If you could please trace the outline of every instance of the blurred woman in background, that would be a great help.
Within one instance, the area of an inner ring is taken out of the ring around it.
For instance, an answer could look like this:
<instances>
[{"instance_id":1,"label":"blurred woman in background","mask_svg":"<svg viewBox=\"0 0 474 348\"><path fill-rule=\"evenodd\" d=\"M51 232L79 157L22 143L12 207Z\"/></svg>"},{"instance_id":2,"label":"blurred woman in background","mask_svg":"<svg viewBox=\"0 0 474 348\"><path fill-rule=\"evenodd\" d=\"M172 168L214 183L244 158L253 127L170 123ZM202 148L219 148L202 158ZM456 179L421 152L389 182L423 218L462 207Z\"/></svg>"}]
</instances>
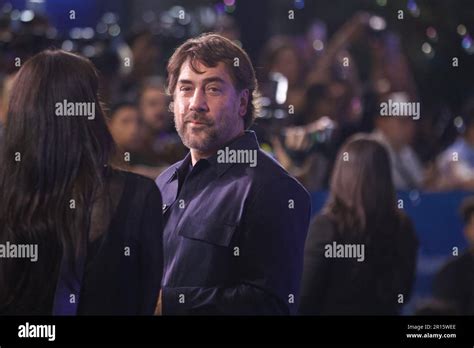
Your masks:
<instances>
[{"instance_id":1,"label":"blurred woman in background","mask_svg":"<svg viewBox=\"0 0 474 348\"><path fill-rule=\"evenodd\" d=\"M7 116L7 125L0 149L0 244L12 248L37 246L37 259L4 257L0 259L0 313L10 315L55 314L64 315L85 314L124 315L153 314L159 292L163 265L161 195L153 181L137 175L113 169L109 164L115 148L98 98L98 75L91 62L77 55L58 50L46 50L27 61L20 70L12 87ZM77 113L77 106L90 106L94 116ZM58 103L72 103L72 108L65 113L59 112Z\"/></svg>"},{"instance_id":2,"label":"blurred woman in background","mask_svg":"<svg viewBox=\"0 0 474 348\"><path fill-rule=\"evenodd\" d=\"M398 208L392 179L388 154L383 146L374 141L361 138L350 138L342 147L337 157L331 181L329 198L321 213L314 218L310 228L305 246L304 267L299 312L304 315L394 315L399 313L403 305L408 301L414 280L418 244L411 221Z\"/></svg>"}]
</instances>

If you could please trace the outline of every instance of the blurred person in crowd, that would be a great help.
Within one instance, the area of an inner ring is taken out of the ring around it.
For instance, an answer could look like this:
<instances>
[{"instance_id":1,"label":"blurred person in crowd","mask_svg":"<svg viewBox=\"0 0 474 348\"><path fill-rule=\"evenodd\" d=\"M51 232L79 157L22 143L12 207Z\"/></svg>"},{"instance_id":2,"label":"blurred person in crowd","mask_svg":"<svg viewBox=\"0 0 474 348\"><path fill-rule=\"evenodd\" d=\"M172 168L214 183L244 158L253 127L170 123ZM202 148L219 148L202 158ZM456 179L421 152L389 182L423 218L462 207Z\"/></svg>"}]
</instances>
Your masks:
<instances>
[{"instance_id":1,"label":"blurred person in crowd","mask_svg":"<svg viewBox=\"0 0 474 348\"><path fill-rule=\"evenodd\" d=\"M295 299L299 291L303 257L303 248L310 216L310 198L308 192L278 164L261 150L253 131L247 131L255 118L257 82L252 64L246 52L231 41L217 34L205 34L200 37L189 39L178 48L170 59L168 67L168 89L173 98L173 110L178 133L190 151L183 160L173 165L158 177L156 182L163 194L165 261L165 271L162 284L162 314L279 315L295 314L297 307ZM232 158L232 154L246 154L247 158ZM240 60L239 67L233 64L235 57Z\"/></svg>"},{"instance_id":2,"label":"blurred person in crowd","mask_svg":"<svg viewBox=\"0 0 474 348\"><path fill-rule=\"evenodd\" d=\"M13 38L13 34L11 26L11 19L9 14L4 13L0 13L0 78L6 72L6 68L8 64L8 56L9 50L8 52L9 45Z\"/></svg>"},{"instance_id":3,"label":"blurred person in crowd","mask_svg":"<svg viewBox=\"0 0 474 348\"><path fill-rule=\"evenodd\" d=\"M60 50L47 50L35 56L23 64L12 86L8 109L6 130L0 148L0 242L6 251L0 260L0 313L6 315L153 315L160 288L163 267L162 216L156 213L156 208L162 206L161 194L152 180L112 168L110 164L114 149L113 139L108 130L98 95L98 74L91 62L83 57ZM23 254L16 258L7 256L19 248L23 248ZM66 110L57 107L65 101L69 103Z\"/></svg>"},{"instance_id":4,"label":"blurred person in crowd","mask_svg":"<svg viewBox=\"0 0 474 348\"><path fill-rule=\"evenodd\" d=\"M120 87L122 77L120 74L121 60L118 53L113 45L112 45L110 37L106 39L103 39L99 42L83 44L83 52L87 48L94 47L94 55L88 57L100 73L99 80L99 88L101 99L109 105L112 104L116 104L124 100L129 100L121 94Z\"/></svg>"},{"instance_id":5,"label":"blurred person in crowd","mask_svg":"<svg viewBox=\"0 0 474 348\"><path fill-rule=\"evenodd\" d=\"M369 19L370 15L364 12L358 12L351 17L330 39L327 43L327 46L322 48L318 56L313 60L305 79L305 86L308 88L312 86L327 86L333 95L345 95L344 90L349 89L354 92L360 89L357 62L348 49L356 45L361 38L367 37ZM324 33L320 33L323 37L320 38L321 44L325 44L322 40L325 35ZM339 116L349 117L349 115L343 114ZM332 117L337 118L337 114L332 115Z\"/></svg>"},{"instance_id":6,"label":"blurred person in crowd","mask_svg":"<svg viewBox=\"0 0 474 348\"><path fill-rule=\"evenodd\" d=\"M457 189L466 190L474 190L474 98L470 98L464 105L461 113L463 122L463 133L447 148L438 156L437 161L438 177L437 188L441 190L453 190Z\"/></svg>"},{"instance_id":7,"label":"blurred person in crowd","mask_svg":"<svg viewBox=\"0 0 474 348\"><path fill-rule=\"evenodd\" d=\"M218 15L218 17L214 26L214 30L213 31L234 42L240 42L241 36L240 28L235 18L229 15L225 14Z\"/></svg>"},{"instance_id":8,"label":"blurred person in crowd","mask_svg":"<svg viewBox=\"0 0 474 348\"><path fill-rule=\"evenodd\" d=\"M139 89L147 79L158 74L160 70L158 65L162 54L159 44L157 36L152 33L149 29L142 29L132 33L129 37L127 41L131 53L130 62L132 67L131 72L122 79L122 83L119 92L123 100L138 100Z\"/></svg>"},{"instance_id":9,"label":"blurred person in crowd","mask_svg":"<svg viewBox=\"0 0 474 348\"><path fill-rule=\"evenodd\" d=\"M133 156L125 156L138 149L141 143L140 134L140 119L137 104L125 102L114 105L111 109L108 121L108 128L116 144L118 149L115 160L117 161L115 164L120 167L129 164Z\"/></svg>"},{"instance_id":10,"label":"blurred person in crowd","mask_svg":"<svg viewBox=\"0 0 474 348\"><path fill-rule=\"evenodd\" d=\"M8 49L9 53L6 68L8 73L16 72L19 69L18 62L22 64L28 59L38 53L50 47L54 46L56 35L55 29L51 25L48 18L36 12L30 21L21 21L19 25L16 23L16 30L14 30L11 40L8 44ZM19 57L20 61L17 60Z\"/></svg>"},{"instance_id":11,"label":"blurred person in crowd","mask_svg":"<svg viewBox=\"0 0 474 348\"><path fill-rule=\"evenodd\" d=\"M335 151L334 139L332 134L335 124L330 118L324 116L319 119L306 125L287 127L282 131L285 133L283 137L276 135L272 137L271 141L274 155L283 167L296 178L310 191L314 191L323 189L327 187L329 174L333 157L333 151Z\"/></svg>"},{"instance_id":12,"label":"blurred person in crowd","mask_svg":"<svg viewBox=\"0 0 474 348\"><path fill-rule=\"evenodd\" d=\"M167 132L174 128L172 113L170 112L169 107L170 100L167 94L163 80L157 77L146 80L140 91L139 98L139 103L142 120L147 127L146 131L154 135L155 132Z\"/></svg>"},{"instance_id":13,"label":"blurred person in crowd","mask_svg":"<svg viewBox=\"0 0 474 348\"><path fill-rule=\"evenodd\" d=\"M470 196L463 200L460 208L460 212L464 223L464 234L468 244L468 248L460 255L455 257L442 267L435 277L433 288L434 297L443 301L451 305L461 315L474 315L474 197Z\"/></svg>"},{"instance_id":14,"label":"blurred person in crowd","mask_svg":"<svg viewBox=\"0 0 474 348\"><path fill-rule=\"evenodd\" d=\"M414 79L414 75L409 65L407 56L403 51L400 37L396 33L390 32L385 32L381 35L372 36L370 42L370 51L372 63L370 69L370 84L372 89L377 96L384 95L394 91L404 91L412 100L417 99L418 91Z\"/></svg>"},{"instance_id":15,"label":"blurred person in crowd","mask_svg":"<svg viewBox=\"0 0 474 348\"><path fill-rule=\"evenodd\" d=\"M165 167L160 167L156 168L143 163L143 150L145 147L145 143L141 133L141 121L138 107L135 103L123 102L113 106L111 110L108 122L109 131L113 137L117 147L112 163L115 167L147 177L154 180Z\"/></svg>"},{"instance_id":16,"label":"blurred person in crowd","mask_svg":"<svg viewBox=\"0 0 474 348\"><path fill-rule=\"evenodd\" d=\"M261 84L262 92L265 96L267 94L265 90L268 81L272 78L271 74L282 74L287 80L287 90L286 105L292 105L296 113L300 110L304 102L304 90L303 86L304 66L300 53L295 43L293 38L285 36L273 36L267 43L263 49L260 61L260 65L262 68L260 80Z\"/></svg>"},{"instance_id":17,"label":"blurred person in crowd","mask_svg":"<svg viewBox=\"0 0 474 348\"><path fill-rule=\"evenodd\" d=\"M332 164L338 148L347 137L361 130L362 115L363 111L362 89L358 74L357 64L347 49L357 41L367 26L369 15L365 13L357 13L333 35L327 44L325 40L326 33L322 23L315 23L313 30L307 35L321 45L317 55L313 56L314 60L310 64L310 69L304 81L305 85L302 103L289 123L283 130L284 137L272 136L271 143L274 153L279 162L293 175L297 178L311 191L327 188Z\"/></svg>"},{"instance_id":18,"label":"blurred person in crowd","mask_svg":"<svg viewBox=\"0 0 474 348\"><path fill-rule=\"evenodd\" d=\"M353 43L354 38L350 36L345 25L329 41L328 48L321 53L306 81L304 104L302 109L295 114L294 121L295 125L308 125L317 121L322 117L329 117L337 126L344 138L339 145L349 136L359 129L363 114L363 96L364 92L360 80L356 61L348 51L342 48ZM357 21L354 25L361 25ZM339 40L343 42L334 42Z\"/></svg>"},{"instance_id":19,"label":"blurred person in crowd","mask_svg":"<svg viewBox=\"0 0 474 348\"><path fill-rule=\"evenodd\" d=\"M315 18L310 23L304 35L300 36L298 40L298 44L301 48L302 55L305 65L308 69L316 64L316 61L320 58L324 51L328 43L328 31L327 24L323 20Z\"/></svg>"},{"instance_id":20,"label":"blurred person in crowd","mask_svg":"<svg viewBox=\"0 0 474 348\"><path fill-rule=\"evenodd\" d=\"M305 315L395 315L399 313L403 304L408 302L414 282L418 243L411 221L397 208L396 195L391 176L389 155L384 147L372 140L357 137L348 140L339 151L331 180L330 192L328 200L321 213L316 216L311 224L305 246L304 265L299 313Z\"/></svg>"},{"instance_id":21,"label":"blurred person in crowd","mask_svg":"<svg viewBox=\"0 0 474 348\"><path fill-rule=\"evenodd\" d=\"M371 116L375 115L373 137L385 145L391 156L393 176L396 188L400 190L408 190L415 189L436 190L436 168L433 162L423 163L415 148L425 155L430 152L430 148L433 144L433 137L428 108L422 105L412 71L406 55L403 51L399 35L389 31L382 31L376 35L372 35L369 45L372 64L370 68L369 84L372 100L373 98L372 108L369 112ZM387 116L381 116L382 103L390 103L402 105L408 103L419 106L417 115Z\"/></svg>"},{"instance_id":22,"label":"blurred person in crowd","mask_svg":"<svg viewBox=\"0 0 474 348\"><path fill-rule=\"evenodd\" d=\"M146 80L139 93L139 106L142 123L140 138L142 142L132 163L151 167L155 167L157 171L154 177L156 178L160 172L168 166L176 162L184 157L187 151L175 129L173 120L173 116L170 110L170 99L166 92L165 86L163 80L157 77Z\"/></svg>"},{"instance_id":23,"label":"blurred person in crowd","mask_svg":"<svg viewBox=\"0 0 474 348\"><path fill-rule=\"evenodd\" d=\"M415 136L416 129L415 120L411 117L407 116L387 115L381 116L381 106L375 117L375 130L370 134L371 139L376 140L385 147L389 154L391 163L392 176L396 190L404 190L421 189L425 187L426 173L418 156L412 147L412 143ZM388 103L388 100L398 103L412 102L408 98L407 94L403 92L391 93L379 99L380 103Z\"/></svg>"},{"instance_id":24,"label":"blurred person in crowd","mask_svg":"<svg viewBox=\"0 0 474 348\"><path fill-rule=\"evenodd\" d=\"M271 141L275 156L286 169L299 180L310 191L320 190L328 187L329 175L337 150L346 138L360 130L360 126L358 122L359 116L351 119L351 115L360 115L361 109L361 100L353 89L353 85L349 81L342 79L335 79L327 84L317 84L309 87L306 91L306 100L304 109L300 114L295 115L294 124L283 129L284 137L274 136Z\"/></svg>"}]
</instances>

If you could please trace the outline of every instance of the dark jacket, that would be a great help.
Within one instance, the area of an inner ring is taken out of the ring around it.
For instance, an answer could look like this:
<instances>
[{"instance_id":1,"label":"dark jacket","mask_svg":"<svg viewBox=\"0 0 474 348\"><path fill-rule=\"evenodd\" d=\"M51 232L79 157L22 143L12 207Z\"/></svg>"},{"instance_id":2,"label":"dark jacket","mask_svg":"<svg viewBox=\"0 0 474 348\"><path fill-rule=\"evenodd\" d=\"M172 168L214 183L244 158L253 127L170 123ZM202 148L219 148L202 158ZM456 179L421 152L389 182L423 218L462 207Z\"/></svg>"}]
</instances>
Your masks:
<instances>
[{"instance_id":1,"label":"dark jacket","mask_svg":"<svg viewBox=\"0 0 474 348\"><path fill-rule=\"evenodd\" d=\"M445 301L449 305L458 313L462 315L474 315L474 250L470 248L459 256L455 257L442 267L435 277L433 290L435 298Z\"/></svg>"},{"instance_id":2,"label":"dark jacket","mask_svg":"<svg viewBox=\"0 0 474 348\"><path fill-rule=\"evenodd\" d=\"M338 231L334 222L326 215L322 214L315 217L311 224L305 247L304 266L299 313L303 315L395 315L399 313L403 305L408 303L415 277L418 243L411 221L405 216L401 214L399 224L394 229L393 238L390 244L376 245L363 241L358 241L348 237L350 231ZM352 257L351 253L339 254L332 252L341 245L364 245L364 258Z\"/></svg>"},{"instance_id":3,"label":"dark jacket","mask_svg":"<svg viewBox=\"0 0 474 348\"><path fill-rule=\"evenodd\" d=\"M127 172L112 170L103 178L108 188L104 194L97 195L91 208L90 227L88 232L89 242L74 262L76 273L69 261L61 257L59 243L53 238L38 243L39 255L37 262L32 262L30 274L39 270L43 271L43 261L52 266L46 281L32 281L15 293L11 302L7 306L0 302L0 315L153 315L159 294L163 270L163 263L161 195L153 180ZM45 294L36 298L30 294ZM7 274L8 278L13 278L17 275Z\"/></svg>"},{"instance_id":4,"label":"dark jacket","mask_svg":"<svg viewBox=\"0 0 474 348\"><path fill-rule=\"evenodd\" d=\"M90 244L86 264L78 309L78 315L153 315L159 294L163 270L163 261L161 201L161 194L152 180L135 174L120 171L116 174L124 177L124 188L119 202L106 233Z\"/></svg>"},{"instance_id":5,"label":"dark jacket","mask_svg":"<svg viewBox=\"0 0 474 348\"><path fill-rule=\"evenodd\" d=\"M183 160L173 165L156 179L163 196L165 268L162 286L164 314L289 314L295 312L302 269L304 243L310 218L310 198L308 192L277 163L260 149L254 133L247 131L244 135L227 145L228 149L256 151L256 167L243 163L220 162L218 154L208 159L201 159L192 168L190 154Z\"/></svg>"}]
</instances>

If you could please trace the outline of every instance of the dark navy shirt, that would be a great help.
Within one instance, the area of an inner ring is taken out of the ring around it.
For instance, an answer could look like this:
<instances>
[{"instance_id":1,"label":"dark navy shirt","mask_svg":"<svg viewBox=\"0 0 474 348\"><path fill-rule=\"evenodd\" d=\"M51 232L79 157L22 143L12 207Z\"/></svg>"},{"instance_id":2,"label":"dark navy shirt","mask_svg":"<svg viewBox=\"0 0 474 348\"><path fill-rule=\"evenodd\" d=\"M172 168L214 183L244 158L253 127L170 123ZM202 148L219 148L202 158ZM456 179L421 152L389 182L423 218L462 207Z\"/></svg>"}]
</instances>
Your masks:
<instances>
[{"instance_id":1,"label":"dark navy shirt","mask_svg":"<svg viewBox=\"0 0 474 348\"><path fill-rule=\"evenodd\" d=\"M156 181L163 196L165 269L162 284L163 314L246 315L291 314L296 312L302 268L304 244L310 219L310 197L307 191L275 161L260 149L254 132L249 131L221 149L253 151L257 162L234 163L239 157L224 157L219 153L207 159L201 159L192 167L190 154L161 174ZM240 161L252 158L241 156Z\"/></svg>"}]
</instances>

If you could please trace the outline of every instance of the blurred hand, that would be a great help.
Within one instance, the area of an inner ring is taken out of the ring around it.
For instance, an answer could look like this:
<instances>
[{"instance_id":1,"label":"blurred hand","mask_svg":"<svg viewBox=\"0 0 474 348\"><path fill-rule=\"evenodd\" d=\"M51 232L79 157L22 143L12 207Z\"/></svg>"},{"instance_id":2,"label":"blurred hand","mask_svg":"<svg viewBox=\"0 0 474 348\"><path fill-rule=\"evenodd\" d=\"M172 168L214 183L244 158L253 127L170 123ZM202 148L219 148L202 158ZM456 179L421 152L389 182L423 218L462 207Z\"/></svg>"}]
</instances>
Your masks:
<instances>
[{"instance_id":1,"label":"blurred hand","mask_svg":"<svg viewBox=\"0 0 474 348\"><path fill-rule=\"evenodd\" d=\"M346 23L344 27L346 31L347 35L347 41L352 41L356 40L362 35L369 24L371 15L367 12L362 11L355 13L353 17Z\"/></svg>"},{"instance_id":2,"label":"blurred hand","mask_svg":"<svg viewBox=\"0 0 474 348\"><path fill-rule=\"evenodd\" d=\"M337 124L327 116L324 116L304 126L293 127L289 127L285 129L285 148L292 151L299 151L303 152L309 150L313 144L313 140L311 138L312 134L326 130L328 128L334 128Z\"/></svg>"},{"instance_id":3,"label":"blurred hand","mask_svg":"<svg viewBox=\"0 0 474 348\"><path fill-rule=\"evenodd\" d=\"M331 118L327 116L323 116L318 119L310 123L305 126L307 133L315 133L319 131L323 131L327 129L328 128L335 128L336 126L336 122L331 119Z\"/></svg>"},{"instance_id":4,"label":"blurred hand","mask_svg":"<svg viewBox=\"0 0 474 348\"><path fill-rule=\"evenodd\" d=\"M285 129L285 146L288 150L297 151L304 151L310 148L311 143L307 131L304 127L290 127Z\"/></svg>"}]
</instances>

